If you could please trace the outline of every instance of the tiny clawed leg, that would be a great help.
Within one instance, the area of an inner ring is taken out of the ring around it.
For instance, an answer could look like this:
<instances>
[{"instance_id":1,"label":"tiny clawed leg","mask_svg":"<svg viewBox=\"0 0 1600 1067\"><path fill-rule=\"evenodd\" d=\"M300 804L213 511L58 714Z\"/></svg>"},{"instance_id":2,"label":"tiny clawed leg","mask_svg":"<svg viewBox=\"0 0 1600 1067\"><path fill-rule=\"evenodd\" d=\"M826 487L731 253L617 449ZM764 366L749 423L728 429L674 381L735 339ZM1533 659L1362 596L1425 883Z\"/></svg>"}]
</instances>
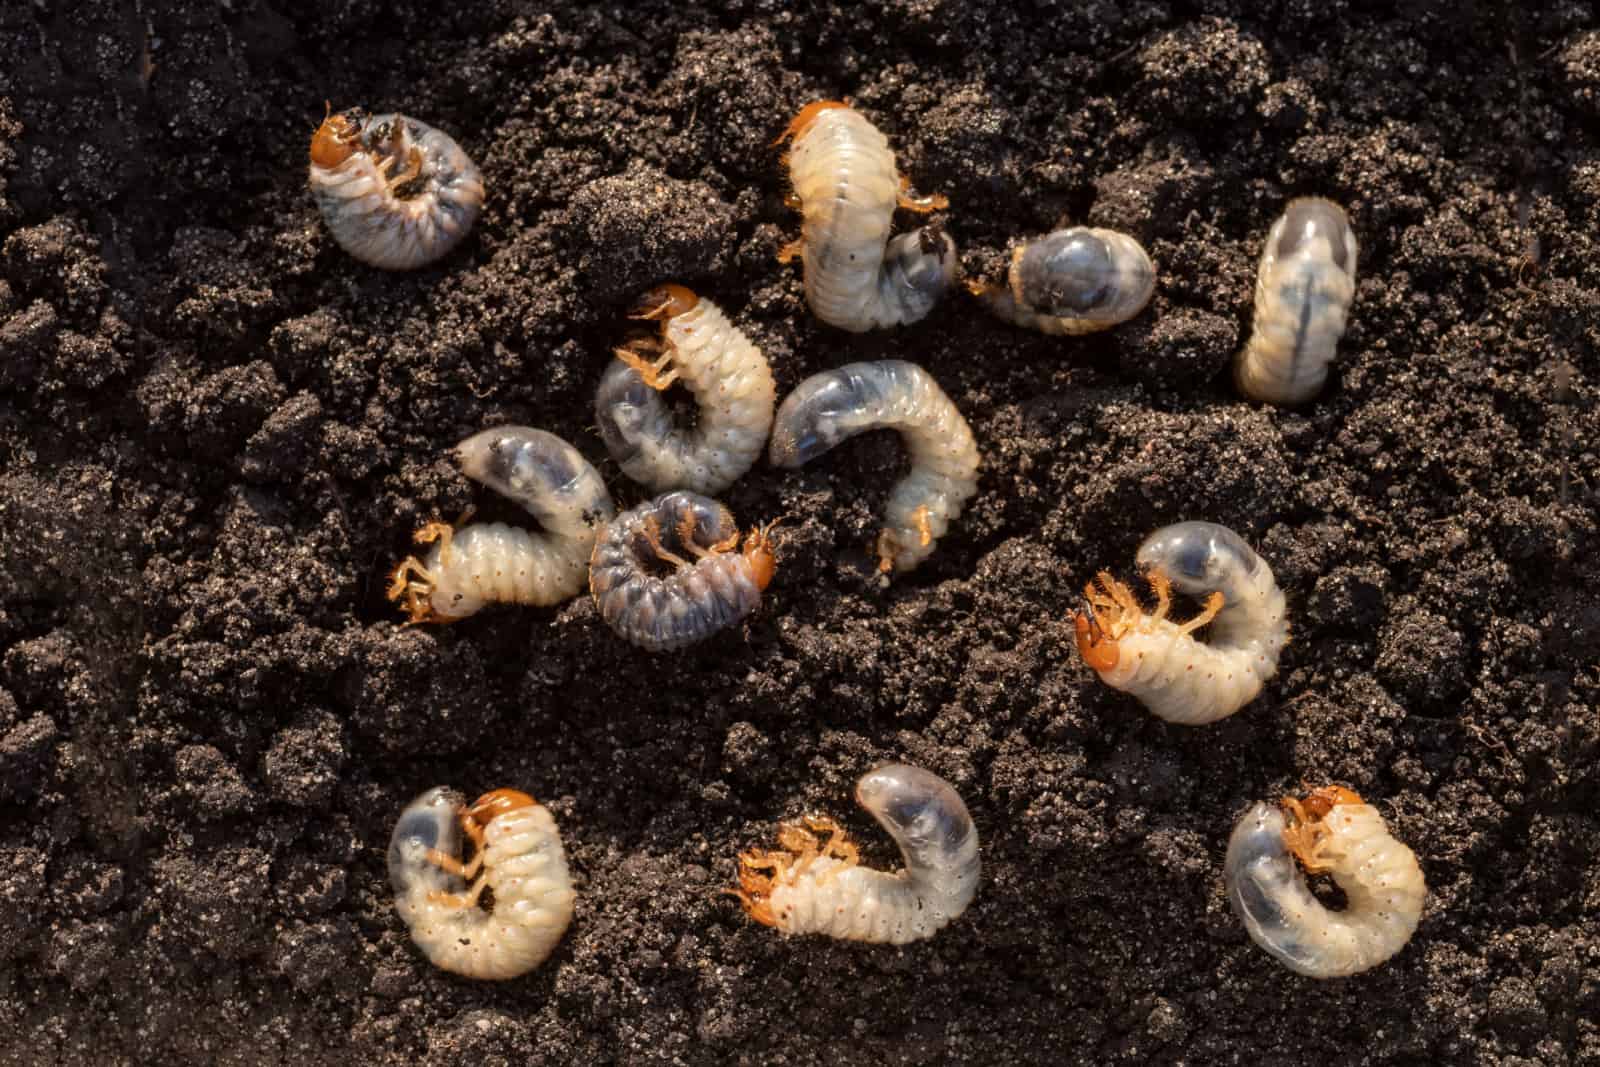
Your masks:
<instances>
[{"instance_id":1,"label":"tiny clawed leg","mask_svg":"<svg viewBox=\"0 0 1600 1067\"><path fill-rule=\"evenodd\" d=\"M630 348L616 348L614 352L615 357L635 370L647 386L659 391L665 390L680 377L679 369L665 370L671 364L674 353L670 347L656 361L649 361Z\"/></svg>"},{"instance_id":2,"label":"tiny clawed leg","mask_svg":"<svg viewBox=\"0 0 1600 1067\"><path fill-rule=\"evenodd\" d=\"M1220 591L1216 591L1209 596L1201 613L1178 628L1180 634L1188 634L1208 624L1216 618L1224 604L1224 594Z\"/></svg>"},{"instance_id":3,"label":"tiny clawed leg","mask_svg":"<svg viewBox=\"0 0 1600 1067\"><path fill-rule=\"evenodd\" d=\"M387 178L387 185L391 191L415 179L421 174L423 158L420 149L413 147L407 152L407 161L405 170L391 178ZM391 166L394 160L391 156L389 162Z\"/></svg>"},{"instance_id":4,"label":"tiny clawed leg","mask_svg":"<svg viewBox=\"0 0 1600 1067\"><path fill-rule=\"evenodd\" d=\"M941 194L918 195L912 187L909 178L904 175L898 175L897 205L901 208L925 214L937 210L942 210L948 207L948 199Z\"/></svg>"},{"instance_id":5,"label":"tiny clawed leg","mask_svg":"<svg viewBox=\"0 0 1600 1067\"><path fill-rule=\"evenodd\" d=\"M1150 570L1147 575L1147 580L1157 597L1157 607L1152 616L1152 621L1159 622L1166 618L1171 605L1171 589L1170 580L1165 573L1159 570Z\"/></svg>"},{"instance_id":6,"label":"tiny clawed leg","mask_svg":"<svg viewBox=\"0 0 1600 1067\"><path fill-rule=\"evenodd\" d=\"M466 892L460 893L453 893L442 891L431 891L428 898L431 902L453 908L475 908L487 883L485 879L481 877L474 881Z\"/></svg>"},{"instance_id":7,"label":"tiny clawed leg","mask_svg":"<svg viewBox=\"0 0 1600 1067\"><path fill-rule=\"evenodd\" d=\"M656 556L679 567L688 567L693 566L689 561L665 548L662 544L660 538L660 525L655 516L650 516L645 519L643 526L643 535Z\"/></svg>"},{"instance_id":8,"label":"tiny clawed leg","mask_svg":"<svg viewBox=\"0 0 1600 1067\"><path fill-rule=\"evenodd\" d=\"M777 254L777 260L783 264L788 264L803 253L804 245L804 240L802 236L793 240L782 246Z\"/></svg>"},{"instance_id":9,"label":"tiny clawed leg","mask_svg":"<svg viewBox=\"0 0 1600 1067\"><path fill-rule=\"evenodd\" d=\"M477 853L472 860L464 863L456 857L435 849L430 849L426 855L427 862L450 874L460 877L469 882L475 877L482 865L482 852Z\"/></svg>"}]
</instances>

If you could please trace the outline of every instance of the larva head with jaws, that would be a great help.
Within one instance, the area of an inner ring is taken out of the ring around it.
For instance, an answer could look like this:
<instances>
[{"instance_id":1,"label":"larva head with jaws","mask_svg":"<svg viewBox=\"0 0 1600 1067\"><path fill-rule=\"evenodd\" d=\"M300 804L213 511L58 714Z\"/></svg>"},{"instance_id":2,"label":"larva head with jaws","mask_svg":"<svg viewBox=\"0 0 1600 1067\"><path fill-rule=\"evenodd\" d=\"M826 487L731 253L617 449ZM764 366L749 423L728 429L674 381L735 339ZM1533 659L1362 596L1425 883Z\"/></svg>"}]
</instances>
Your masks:
<instances>
[{"instance_id":1,"label":"larva head with jaws","mask_svg":"<svg viewBox=\"0 0 1600 1067\"><path fill-rule=\"evenodd\" d=\"M1300 861L1308 872L1319 873L1328 870L1330 866L1322 859L1321 852L1329 832L1323 822L1335 807L1341 805L1357 805L1365 803L1358 793L1340 786L1326 786L1310 791L1304 798L1284 797L1280 803L1288 819L1283 833L1285 845Z\"/></svg>"},{"instance_id":2,"label":"larva head with jaws","mask_svg":"<svg viewBox=\"0 0 1600 1067\"><path fill-rule=\"evenodd\" d=\"M500 816L521 809L536 806L537 801L527 793L515 789L502 788L485 793L463 812L464 817L479 828L483 828Z\"/></svg>"},{"instance_id":3,"label":"larva head with jaws","mask_svg":"<svg viewBox=\"0 0 1600 1067\"><path fill-rule=\"evenodd\" d=\"M753 579L757 587L764 590L770 583L775 573L776 563L773 530L783 520L777 519L763 527L755 527L746 535L741 552L750 565Z\"/></svg>"},{"instance_id":4,"label":"larva head with jaws","mask_svg":"<svg viewBox=\"0 0 1600 1067\"><path fill-rule=\"evenodd\" d=\"M362 128L362 114L358 108L336 114L332 113L329 102L324 121L315 132L310 147L311 162L314 166L326 169L338 168L355 153Z\"/></svg>"},{"instance_id":5,"label":"larva head with jaws","mask_svg":"<svg viewBox=\"0 0 1600 1067\"><path fill-rule=\"evenodd\" d=\"M700 302L696 293L681 285L667 284L648 290L640 297L629 314L630 318L645 320L669 320L688 313Z\"/></svg>"},{"instance_id":6,"label":"larva head with jaws","mask_svg":"<svg viewBox=\"0 0 1600 1067\"><path fill-rule=\"evenodd\" d=\"M777 145L787 140L800 138L822 112L832 109L848 109L849 105L843 101L833 100L819 100L811 103L803 107L790 122L783 132L772 144Z\"/></svg>"}]
</instances>

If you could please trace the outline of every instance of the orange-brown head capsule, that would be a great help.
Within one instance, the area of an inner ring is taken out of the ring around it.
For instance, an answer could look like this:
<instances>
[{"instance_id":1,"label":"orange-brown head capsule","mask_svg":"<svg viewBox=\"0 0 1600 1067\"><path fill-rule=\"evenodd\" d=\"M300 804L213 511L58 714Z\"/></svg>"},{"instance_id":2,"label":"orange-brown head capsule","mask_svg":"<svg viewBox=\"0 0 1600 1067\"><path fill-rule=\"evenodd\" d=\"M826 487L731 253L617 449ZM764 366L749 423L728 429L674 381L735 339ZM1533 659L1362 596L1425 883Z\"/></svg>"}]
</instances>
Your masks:
<instances>
[{"instance_id":1,"label":"orange-brown head capsule","mask_svg":"<svg viewBox=\"0 0 1600 1067\"><path fill-rule=\"evenodd\" d=\"M1326 786L1311 791L1300 802L1300 808L1310 821L1319 821L1326 817L1334 806L1345 804L1360 804L1364 803L1361 797L1353 791L1339 786Z\"/></svg>"},{"instance_id":2,"label":"orange-brown head capsule","mask_svg":"<svg viewBox=\"0 0 1600 1067\"><path fill-rule=\"evenodd\" d=\"M764 590L769 584L775 574L776 564L772 532L780 520L775 520L766 526L753 528L746 537L742 550L742 554L750 564L753 579L758 588Z\"/></svg>"},{"instance_id":3,"label":"orange-brown head capsule","mask_svg":"<svg viewBox=\"0 0 1600 1067\"><path fill-rule=\"evenodd\" d=\"M1090 611L1074 613L1073 619L1076 644L1080 655L1086 664L1098 672L1108 671L1116 667L1119 657L1117 643L1099 625Z\"/></svg>"},{"instance_id":4,"label":"orange-brown head capsule","mask_svg":"<svg viewBox=\"0 0 1600 1067\"><path fill-rule=\"evenodd\" d=\"M831 109L850 107L846 102L835 100L819 100L811 103L802 108L791 121L780 136L773 143L774 147L788 139L800 137L815 120L821 112Z\"/></svg>"},{"instance_id":5,"label":"orange-brown head capsule","mask_svg":"<svg viewBox=\"0 0 1600 1067\"><path fill-rule=\"evenodd\" d=\"M699 302L698 296L686 287L676 284L667 284L649 290L640 297L630 314L631 318L652 320L676 318L692 310Z\"/></svg>"},{"instance_id":6,"label":"orange-brown head capsule","mask_svg":"<svg viewBox=\"0 0 1600 1067\"><path fill-rule=\"evenodd\" d=\"M533 806L537 803L533 797L522 791L511 789L497 789L480 796L466 811L467 818L481 827L486 826L496 818L512 811Z\"/></svg>"},{"instance_id":7,"label":"orange-brown head capsule","mask_svg":"<svg viewBox=\"0 0 1600 1067\"><path fill-rule=\"evenodd\" d=\"M348 119L344 113L332 114L330 105L328 114L313 136L310 151L312 164L327 169L336 168L345 162L355 152L353 145L359 135L359 126Z\"/></svg>"}]
</instances>

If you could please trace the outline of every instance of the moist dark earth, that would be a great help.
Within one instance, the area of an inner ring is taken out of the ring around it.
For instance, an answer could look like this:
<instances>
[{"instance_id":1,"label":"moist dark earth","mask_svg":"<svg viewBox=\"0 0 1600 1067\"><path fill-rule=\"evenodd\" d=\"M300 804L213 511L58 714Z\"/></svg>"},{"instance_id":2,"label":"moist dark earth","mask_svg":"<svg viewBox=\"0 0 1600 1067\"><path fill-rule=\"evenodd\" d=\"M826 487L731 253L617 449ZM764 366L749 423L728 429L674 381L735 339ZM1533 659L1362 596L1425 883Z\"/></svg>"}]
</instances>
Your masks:
<instances>
[{"instance_id":1,"label":"moist dark earth","mask_svg":"<svg viewBox=\"0 0 1600 1067\"><path fill-rule=\"evenodd\" d=\"M868 5L287 4L16 1L0 10L0 1056L5 1064L1063 1064L1600 1064L1600 599L1596 389L1600 373L1600 32L1595 4L1117 2L1019 6L925 0ZM595 431L590 396L640 291L668 280L715 300L766 350L783 394L807 375L857 359L907 358L926 366L970 420L985 457L979 494L924 567L884 583L871 555L883 500L907 461L892 433L865 435L797 473L759 465L723 496L745 524L783 516L779 571L758 614L696 649L654 657L619 641L585 595L555 609L496 607L450 627L405 627L383 590L427 519L521 514L458 474L448 448L477 429L512 422L553 430L594 460L623 508L648 497L609 461ZM1012 243L1066 221L1126 230L1144 242L1160 270L1154 303L1132 323L1083 340L1042 337L995 322L962 290L916 327L853 337L816 321L779 249L799 231L775 137L802 104L845 96L883 130L920 190L944 192L968 277L998 278ZM1224 522L1260 549L1288 595L1295 637L1262 697L1205 729L1165 725L1078 662L1066 616L1097 569L1128 576L1142 536L1180 518ZM893 845L850 799L855 777L889 759L932 768L964 795L982 835L984 881L967 914L929 941L898 948L782 936L747 919L729 895L738 851L770 844L779 820L816 808L844 819L875 866L899 865ZM1232 823L1249 803L1332 781L1363 793L1418 855L1431 890L1419 930L1398 958L1356 979L1293 977L1252 944L1225 905L1220 861ZM580 894L572 929L540 969L505 984L469 982L429 965L392 909L383 855L403 804L434 784L531 791L556 813ZM308 144L327 102L410 113L451 133L482 166L489 198L475 232L439 265L407 275L369 269L334 245L307 192ZM1343 202L1361 239L1359 292L1329 389L1300 411L1263 408L1235 394L1227 367L1248 333L1255 266L1268 227L1293 195Z\"/></svg>"}]
</instances>

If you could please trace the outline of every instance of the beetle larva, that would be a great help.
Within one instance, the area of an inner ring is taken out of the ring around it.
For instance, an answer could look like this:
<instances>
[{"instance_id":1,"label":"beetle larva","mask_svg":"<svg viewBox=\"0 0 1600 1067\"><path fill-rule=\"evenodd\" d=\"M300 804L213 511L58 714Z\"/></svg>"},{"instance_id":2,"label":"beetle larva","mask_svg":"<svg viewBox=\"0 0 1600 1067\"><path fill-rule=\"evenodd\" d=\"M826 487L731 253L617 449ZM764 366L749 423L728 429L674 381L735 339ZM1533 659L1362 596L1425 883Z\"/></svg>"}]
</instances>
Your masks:
<instances>
[{"instance_id":1,"label":"beetle larva","mask_svg":"<svg viewBox=\"0 0 1600 1067\"><path fill-rule=\"evenodd\" d=\"M1076 227L1053 232L1038 240L1022 243L1013 252L1006 286L972 283L971 289L994 315L1015 325L1054 335L1078 335L1107 329L1135 316L1147 305L1155 289L1155 270L1144 248L1131 236L1105 229Z\"/></svg>"},{"instance_id":2,"label":"beetle larva","mask_svg":"<svg viewBox=\"0 0 1600 1067\"><path fill-rule=\"evenodd\" d=\"M862 777L856 785L856 801L877 820L898 844L906 867L893 873L858 866L858 850L835 821L817 815L783 825L778 836L780 851L750 851L739 856L739 889L733 890L752 919L791 934L819 933L836 938L897 945L928 938L963 913L975 894L980 874L978 836L965 803L947 781L923 769L899 764L884 766ZM818 833L829 835L820 843Z\"/></svg>"},{"instance_id":3,"label":"beetle larva","mask_svg":"<svg viewBox=\"0 0 1600 1067\"><path fill-rule=\"evenodd\" d=\"M609 524L595 544L590 569L590 587L597 609L613 630L632 643L653 652L679 649L699 642L753 612L776 569L770 526L752 529L738 552L739 531L728 508L709 498L685 490L666 494L623 514ZM670 569L665 576L656 573L664 566Z\"/></svg>"},{"instance_id":4,"label":"beetle larva","mask_svg":"<svg viewBox=\"0 0 1600 1067\"><path fill-rule=\"evenodd\" d=\"M468 806L461 795L441 786L423 793L404 810L393 831L388 854L388 868L398 910L414 940L436 967L471 978L495 980L514 978L535 968L549 956L571 922L575 898L558 829L549 811L524 792L508 789L493 790ZM474 858L464 863L460 856L463 831L475 846ZM493 893L493 910L485 910L478 899L486 887Z\"/></svg>"},{"instance_id":5,"label":"beetle larva","mask_svg":"<svg viewBox=\"0 0 1600 1067\"><path fill-rule=\"evenodd\" d=\"M446 255L470 231L481 210L485 192L477 166L451 137L430 125L399 113L369 116L360 108L327 115L311 141L310 186L322 214L337 242L353 256L373 266L391 270L417 269ZM415 193L402 197L397 191L414 183Z\"/></svg>"},{"instance_id":6,"label":"beetle larva","mask_svg":"<svg viewBox=\"0 0 1600 1067\"><path fill-rule=\"evenodd\" d=\"M1259 266L1251 340L1236 358L1235 379L1240 391L1249 398L1279 405L1294 405L1311 399L1323 388L1355 294L1357 240L1342 207L1324 198L1294 199L1270 231Z\"/></svg>"},{"instance_id":7,"label":"beetle larva","mask_svg":"<svg viewBox=\"0 0 1600 1067\"><path fill-rule=\"evenodd\" d=\"M898 360L852 363L805 379L782 403L774 420L769 460L777 467L797 468L859 433L887 427L901 432L912 462L912 470L892 490L877 547L881 571L912 569L925 560L976 491L980 456L968 423L933 378L919 366Z\"/></svg>"},{"instance_id":8,"label":"beetle larva","mask_svg":"<svg viewBox=\"0 0 1600 1067\"><path fill-rule=\"evenodd\" d=\"M890 240L892 217L897 205L924 212L946 207L943 196L919 198L909 192L907 180L898 172L886 139L864 116L840 101L816 101L801 110L779 140L793 137L788 159L791 182L803 216L802 236L779 255L786 262L798 253L803 261L805 293L812 310L822 321L852 332L913 323L925 317L959 275L960 265L954 242L937 222Z\"/></svg>"},{"instance_id":9,"label":"beetle larva","mask_svg":"<svg viewBox=\"0 0 1600 1067\"><path fill-rule=\"evenodd\" d=\"M500 523L479 523L457 529L434 521L417 530L415 541L435 545L423 561L410 556L393 571L387 598L400 601L411 622L451 622L475 613L486 603L501 602L543 606L558 603L581 592L597 530L616 513L610 495L598 473L578 451L555 435L528 427L510 426L485 430L464 440L454 450L464 474L524 506L544 528L538 533Z\"/></svg>"},{"instance_id":10,"label":"beetle larva","mask_svg":"<svg viewBox=\"0 0 1600 1067\"><path fill-rule=\"evenodd\" d=\"M773 417L776 387L766 358L714 305L680 285L668 285L645 293L633 317L662 321L660 342L642 341L616 351L617 358L603 377L595 398L596 417L607 449L629 477L658 491L681 488L704 494L723 490L744 474L761 454ZM700 415L692 432L674 426L672 412L659 393L679 380L695 395ZM639 353L659 356L652 362Z\"/></svg>"},{"instance_id":11,"label":"beetle larva","mask_svg":"<svg viewBox=\"0 0 1600 1067\"><path fill-rule=\"evenodd\" d=\"M1074 615L1076 643L1083 660L1111 687L1133 694L1155 714L1168 721L1192 726L1210 723L1232 715L1259 693L1265 681L1275 674L1279 655L1289 638L1284 598L1268 565L1232 530L1210 522L1183 522L1164 527L1148 537L1138 550L1136 562L1159 599L1155 613L1146 614L1129 588L1103 571L1086 589L1086 609ZM1188 595L1207 598L1202 614L1179 626L1167 617L1173 587ZM1210 642L1203 644L1190 635L1208 622L1211 626Z\"/></svg>"},{"instance_id":12,"label":"beetle larva","mask_svg":"<svg viewBox=\"0 0 1600 1067\"><path fill-rule=\"evenodd\" d=\"M1224 864L1228 900L1253 940L1292 971L1316 978L1342 977L1368 970L1395 955L1410 939L1418 924L1427 890L1424 878L1413 851L1390 835L1379 812L1353 792L1336 786L1313 790L1303 801L1285 797L1281 809L1257 802L1243 815L1231 835ZM1295 863L1296 857L1309 873L1328 873L1346 896L1346 909L1332 913L1311 892Z\"/></svg>"}]
</instances>

